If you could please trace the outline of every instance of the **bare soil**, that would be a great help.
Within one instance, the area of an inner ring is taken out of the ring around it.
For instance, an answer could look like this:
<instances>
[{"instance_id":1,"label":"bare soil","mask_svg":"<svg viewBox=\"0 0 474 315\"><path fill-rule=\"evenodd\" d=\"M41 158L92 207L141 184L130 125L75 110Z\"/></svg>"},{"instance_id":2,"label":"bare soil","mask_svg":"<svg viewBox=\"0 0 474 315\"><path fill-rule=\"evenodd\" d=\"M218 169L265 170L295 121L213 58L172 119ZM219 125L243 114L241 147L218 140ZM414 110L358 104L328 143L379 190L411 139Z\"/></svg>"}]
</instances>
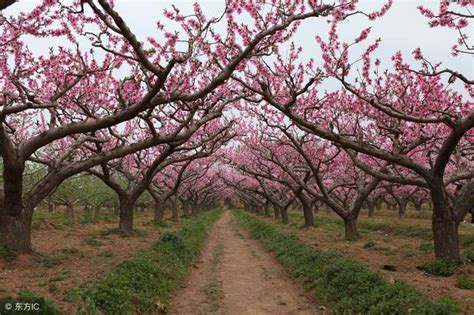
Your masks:
<instances>
[{"instance_id":1,"label":"bare soil","mask_svg":"<svg viewBox=\"0 0 474 315\"><path fill-rule=\"evenodd\" d=\"M76 223L66 225L60 224L61 220L56 218L57 224L43 226L38 230L33 230L32 237L32 243L35 253L31 255L20 255L11 263L0 260L0 297L15 296L22 289L28 289L36 294L52 300L66 313L71 313L73 305L65 300L65 294L71 289L89 280L100 278L106 272L135 253L148 248L156 241L161 232L179 227L179 223L169 223L170 227L166 228L161 228L151 224L151 215L138 214L134 226L147 235L124 237L114 234L100 237L99 232L109 228L114 228L118 226L118 222L101 222L84 224ZM85 243L84 240L94 239L99 243ZM45 254L46 258L41 259L41 255Z\"/></svg>"},{"instance_id":2,"label":"bare soil","mask_svg":"<svg viewBox=\"0 0 474 315\"><path fill-rule=\"evenodd\" d=\"M249 236L247 232L240 228L230 211L226 211L218 221L213 225L199 260L188 277L185 287L175 293L171 302L171 314L253 314L324 314L325 307L317 304L301 284L292 279L274 257L263 248L259 242Z\"/></svg>"},{"instance_id":3,"label":"bare soil","mask_svg":"<svg viewBox=\"0 0 474 315\"><path fill-rule=\"evenodd\" d=\"M337 231L330 230L317 224L314 228L303 228L296 224L285 225L284 230L292 233L308 244L322 249L335 251L363 263L374 271L382 272L390 282L399 279L404 281L423 292L432 298L436 299L446 295L451 296L462 306L467 313L471 312L474 304L474 293L470 290L460 289L455 286L458 278L462 273L466 272L472 276L474 271L470 265L463 265L452 277L441 277L428 274L415 268L420 264L434 260L434 252L425 252L418 250L421 244L431 243L431 241L413 237L406 237L390 234L380 231L373 231L367 235L363 235L360 240L351 242L345 240L342 235L343 227L339 227ZM405 218L398 224L429 228L431 221L412 218ZM388 223L398 219L391 217L378 216L375 220ZM474 230L472 226L461 226L461 234L469 234ZM394 272L383 270L383 265L394 265L398 269ZM364 248L369 240L375 242L376 246L372 248ZM260 218L268 223L277 224L275 220L268 218ZM361 216L361 221L372 220ZM316 215L325 216L320 213Z\"/></svg>"}]
</instances>

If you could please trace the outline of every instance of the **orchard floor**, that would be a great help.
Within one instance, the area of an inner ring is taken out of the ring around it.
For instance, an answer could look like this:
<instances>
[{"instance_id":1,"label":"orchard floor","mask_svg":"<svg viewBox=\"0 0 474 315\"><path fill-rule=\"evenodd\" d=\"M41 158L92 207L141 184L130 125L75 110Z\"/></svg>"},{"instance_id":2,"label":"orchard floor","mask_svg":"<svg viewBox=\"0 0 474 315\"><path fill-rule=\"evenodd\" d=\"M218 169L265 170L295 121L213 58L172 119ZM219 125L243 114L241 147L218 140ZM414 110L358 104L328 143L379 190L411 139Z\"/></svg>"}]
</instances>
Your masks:
<instances>
[{"instance_id":1,"label":"orchard floor","mask_svg":"<svg viewBox=\"0 0 474 315\"><path fill-rule=\"evenodd\" d=\"M249 314L323 314L325 307L317 305L309 292L305 291L301 284L292 279L279 263L255 240L251 238L247 232L240 228L230 211L226 211L213 226L199 260L185 282L187 286L175 293L172 299L170 314L234 314L238 315Z\"/></svg>"},{"instance_id":2,"label":"orchard floor","mask_svg":"<svg viewBox=\"0 0 474 315\"><path fill-rule=\"evenodd\" d=\"M360 240L353 242L346 241L343 234L344 228L340 219L334 215L322 211L315 214L315 227L305 228L302 214L293 210L290 214L290 224L284 225L272 218L258 217L266 222L274 224L284 231L294 234L308 244L326 250L331 250L352 258L366 265L374 271L381 271L390 282L399 278L433 298L438 298L444 295L452 296L459 304L463 306L466 314L472 314L474 306L474 291L457 288L456 283L460 275L465 272L469 274L472 280L474 277L474 267L470 264L463 264L452 277L439 277L422 272L416 268L420 264L434 260L434 251L432 243L430 215L427 211L423 213L410 212L404 219L399 220L395 211L382 211L373 218L367 218L367 214L361 214L359 221ZM461 243L461 251L474 248L474 226L469 223L462 223L460 227ZM384 265L394 265L398 269L394 272L382 270Z\"/></svg>"},{"instance_id":3,"label":"orchard floor","mask_svg":"<svg viewBox=\"0 0 474 315\"><path fill-rule=\"evenodd\" d=\"M118 224L116 219L108 222L102 220L94 223L80 223L80 217L75 220L64 219L64 212L49 213L40 211L33 221L32 243L35 254L17 256L15 260L9 263L0 259L0 297L13 296L21 289L28 289L40 296L53 300L65 314L71 313L73 306L65 300L66 293L71 289L89 280L96 279L112 268L138 251L149 248L162 232L179 228L180 224L167 221L168 227L160 227L151 223L152 213L137 213L134 225L137 229L135 233L129 236L121 236L116 233L116 228Z\"/></svg>"}]
</instances>

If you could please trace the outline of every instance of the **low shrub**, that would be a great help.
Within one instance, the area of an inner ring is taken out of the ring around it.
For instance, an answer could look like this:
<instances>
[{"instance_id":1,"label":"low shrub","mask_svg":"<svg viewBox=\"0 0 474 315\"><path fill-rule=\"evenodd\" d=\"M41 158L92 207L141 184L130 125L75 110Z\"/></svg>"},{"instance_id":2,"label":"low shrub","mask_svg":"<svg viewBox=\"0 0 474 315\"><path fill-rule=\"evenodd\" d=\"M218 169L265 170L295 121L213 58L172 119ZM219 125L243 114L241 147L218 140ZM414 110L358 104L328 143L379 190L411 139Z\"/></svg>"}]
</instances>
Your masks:
<instances>
[{"instance_id":1,"label":"low shrub","mask_svg":"<svg viewBox=\"0 0 474 315\"><path fill-rule=\"evenodd\" d=\"M63 254L72 255L76 254L80 252L80 250L76 248L63 248L61 251Z\"/></svg>"},{"instance_id":2,"label":"low shrub","mask_svg":"<svg viewBox=\"0 0 474 315\"><path fill-rule=\"evenodd\" d=\"M470 263L474 263L474 249L467 249L469 250L465 250L462 254L462 258L465 262Z\"/></svg>"},{"instance_id":3,"label":"low shrub","mask_svg":"<svg viewBox=\"0 0 474 315\"><path fill-rule=\"evenodd\" d=\"M470 290L474 290L474 280L470 278L468 273L464 272L458 279L456 283L456 287L463 289Z\"/></svg>"},{"instance_id":4,"label":"low shrub","mask_svg":"<svg viewBox=\"0 0 474 315\"><path fill-rule=\"evenodd\" d=\"M416 268L430 274L445 277L452 276L459 266L459 263L453 260L452 260L445 258L439 258L434 261L425 263L419 266Z\"/></svg>"},{"instance_id":5,"label":"low shrub","mask_svg":"<svg viewBox=\"0 0 474 315\"><path fill-rule=\"evenodd\" d=\"M63 258L61 255L53 254L41 253L37 255L36 259L38 263L41 267L51 268L57 265L61 264Z\"/></svg>"},{"instance_id":6,"label":"low shrub","mask_svg":"<svg viewBox=\"0 0 474 315\"><path fill-rule=\"evenodd\" d=\"M160 238L149 250L141 252L122 262L102 279L84 284L67 294L69 300L77 305L77 312L81 314L99 313L112 314L148 313L166 312L167 304L172 290L180 286L189 267L196 258L207 236L207 232L210 226L220 215L220 211L208 212L185 224L179 231L163 233Z\"/></svg>"},{"instance_id":7,"label":"low shrub","mask_svg":"<svg viewBox=\"0 0 474 315\"><path fill-rule=\"evenodd\" d=\"M13 250L5 246L0 246L0 259L2 259L7 262L11 262L14 261L17 255L17 253Z\"/></svg>"},{"instance_id":8,"label":"low shrub","mask_svg":"<svg viewBox=\"0 0 474 315\"><path fill-rule=\"evenodd\" d=\"M377 244L373 241L368 241L363 247L363 248L368 249L373 249L376 245Z\"/></svg>"},{"instance_id":9,"label":"low shrub","mask_svg":"<svg viewBox=\"0 0 474 315\"><path fill-rule=\"evenodd\" d=\"M291 275L304 281L306 287L312 289L317 299L323 303L329 305L334 313L339 314L459 314L459 307L452 299L448 297L433 301L419 291L403 282L397 281L393 284L387 281L381 273L373 272L366 267L359 263L333 252L321 250L310 246L299 240L296 236L279 232L275 227L241 211L235 211L236 215L243 226L270 251L274 253L278 261L289 271Z\"/></svg>"}]
</instances>

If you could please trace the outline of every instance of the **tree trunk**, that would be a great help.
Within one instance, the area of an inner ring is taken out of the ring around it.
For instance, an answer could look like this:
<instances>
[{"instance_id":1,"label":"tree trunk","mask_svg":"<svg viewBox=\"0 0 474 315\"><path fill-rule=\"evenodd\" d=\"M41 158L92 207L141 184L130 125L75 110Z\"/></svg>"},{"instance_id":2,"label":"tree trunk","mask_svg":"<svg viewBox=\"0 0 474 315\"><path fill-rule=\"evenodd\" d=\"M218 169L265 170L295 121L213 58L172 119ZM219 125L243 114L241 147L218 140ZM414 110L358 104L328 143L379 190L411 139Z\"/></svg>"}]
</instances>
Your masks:
<instances>
[{"instance_id":1,"label":"tree trunk","mask_svg":"<svg viewBox=\"0 0 474 315\"><path fill-rule=\"evenodd\" d=\"M350 241L354 241L358 240L360 236L359 235L357 225L357 219L350 217L346 218L344 218L345 234L345 239Z\"/></svg>"},{"instance_id":2,"label":"tree trunk","mask_svg":"<svg viewBox=\"0 0 474 315\"><path fill-rule=\"evenodd\" d=\"M0 188L0 246L4 246L19 253L32 253L31 238L31 228L33 207L25 207L22 195L23 175L24 166L10 166L4 165L3 175L4 185L4 190Z\"/></svg>"},{"instance_id":3,"label":"tree trunk","mask_svg":"<svg viewBox=\"0 0 474 315\"><path fill-rule=\"evenodd\" d=\"M0 214L0 246L4 246L16 252L21 254L28 253L32 253L31 236L31 230L32 216L26 213L28 211L24 211L22 215L16 216L12 216L4 214Z\"/></svg>"},{"instance_id":4,"label":"tree trunk","mask_svg":"<svg viewBox=\"0 0 474 315\"><path fill-rule=\"evenodd\" d=\"M130 232L134 231L133 230L133 217L134 215L133 211L134 205L136 200L133 200L133 198L120 198L119 228L123 231Z\"/></svg>"},{"instance_id":5,"label":"tree trunk","mask_svg":"<svg viewBox=\"0 0 474 315\"><path fill-rule=\"evenodd\" d=\"M164 212L165 208L163 202L158 200L155 200L154 218L154 222L157 223L163 220Z\"/></svg>"},{"instance_id":6,"label":"tree trunk","mask_svg":"<svg viewBox=\"0 0 474 315\"><path fill-rule=\"evenodd\" d=\"M281 215L280 207L276 205L273 206L274 212L274 216L275 220L279 220Z\"/></svg>"},{"instance_id":7,"label":"tree trunk","mask_svg":"<svg viewBox=\"0 0 474 315\"><path fill-rule=\"evenodd\" d=\"M51 195L49 195L47 200L48 208L48 212L50 213L54 211L55 210L55 206L53 201L52 200Z\"/></svg>"},{"instance_id":8,"label":"tree trunk","mask_svg":"<svg viewBox=\"0 0 474 315\"><path fill-rule=\"evenodd\" d=\"M398 211L399 219L403 219L405 217L406 213L406 209L407 201L405 199L401 199L398 203Z\"/></svg>"},{"instance_id":9,"label":"tree trunk","mask_svg":"<svg viewBox=\"0 0 474 315\"><path fill-rule=\"evenodd\" d=\"M282 207L281 206L281 210L280 208L282 223L284 224L288 224L289 222L288 212L288 208Z\"/></svg>"},{"instance_id":10,"label":"tree trunk","mask_svg":"<svg viewBox=\"0 0 474 315\"><path fill-rule=\"evenodd\" d=\"M449 219L438 219L433 216L432 226L435 251L435 257L438 258L443 257L451 259L459 262L460 257L459 248L459 243L458 224L455 220Z\"/></svg>"},{"instance_id":11,"label":"tree trunk","mask_svg":"<svg viewBox=\"0 0 474 315\"><path fill-rule=\"evenodd\" d=\"M319 213L320 211L320 205L317 203L316 202L313 206L313 210L315 213Z\"/></svg>"},{"instance_id":12,"label":"tree trunk","mask_svg":"<svg viewBox=\"0 0 474 315\"><path fill-rule=\"evenodd\" d=\"M431 195L433 206L432 226L435 251L435 257L440 258L442 257L458 261L460 258L459 239L458 228L459 224L449 210L441 184L439 187L431 187Z\"/></svg>"},{"instance_id":13,"label":"tree trunk","mask_svg":"<svg viewBox=\"0 0 474 315\"><path fill-rule=\"evenodd\" d=\"M303 215L304 213L305 227L315 226L314 225L314 218L312 210L312 208L308 203L304 203L302 207Z\"/></svg>"},{"instance_id":14,"label":"tree trunk","mask_svg":"<svg viewBox=\"0 0 474 315\"><path fill-rule=\"evenodd\" d=\"M264 206L264 212L266 217L270 217L271 216L270 213L269 205L266 203Z\"/></svg>"},{"instance_id":15,"label":"tree trunk","mask_svg":"<svg viewBox=\"0 0 474 315\"><path fill-rule=\"evenodd\" d=\"M188 204L186 203L184 203L183 206L183 213L185 216L189 216L190 214L190 208Z\"/></svg>"},{"instance_id":16,"label":"tree trunk","mask_svg":"<svg viewBox=\"0 0 474 315\"><path fill-rule=\"evenodd\" d=\"M177 221L179 216L178 211L178 206L176 201L173 201L171 204L172 216L172 220Z\"/></svg>"},{"instance_id":17,"label":"tree trunk","mask_svg":"<svg viewBox=\"0 0 474 315\"><path fill-rule=\"evenodd\" d=\"M370 201L367 200L366 202L368 209L368 217L370 218L374 217L375 210L375 206L374 202Z\"/></svg>"},{"instance_id":18,"label":"tree trunk","mask_svg":"<svg viewBox=\"0 0 474 315\"><path fill-rule=\"evenodd\" d=\"M414 203L414 207L417 211L421 211L422 205L422 201L418 202L418 201L415 202L414 200L413 205Z\"/></svg>"},{"instance_id":19,"label":"tree trunk","mask_svg":"<svg viewBox=\"0 0 474 315\"><path fill-rule=\"evenodd\" d=\"M382 203L382 202L383 201L379 200L375 202L375 206L376 210L381 210L383 206Z\"/></svg>"}]
</instances>

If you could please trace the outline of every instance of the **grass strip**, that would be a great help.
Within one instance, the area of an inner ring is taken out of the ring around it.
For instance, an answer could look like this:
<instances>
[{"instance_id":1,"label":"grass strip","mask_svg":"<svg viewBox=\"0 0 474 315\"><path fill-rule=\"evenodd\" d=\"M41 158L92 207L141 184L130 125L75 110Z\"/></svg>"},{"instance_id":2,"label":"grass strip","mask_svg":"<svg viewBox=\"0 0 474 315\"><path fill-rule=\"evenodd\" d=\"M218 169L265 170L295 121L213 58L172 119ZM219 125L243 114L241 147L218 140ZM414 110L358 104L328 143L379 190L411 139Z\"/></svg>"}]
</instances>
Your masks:
<instances>
[{"instance_id":1,"label":"grass strip","mask_svg":"<svg viewBox=\"0 0 474 315\"><path fill-rule=\"evenodd\" d=\"M186 223L179 231L163 233L160 238L149 250L141 252L122 262L100 280L88 282L76 288L68 294L68 299L77 305L76 314L105 314L158 313L167 311L171 293L182 284L189 267L198 256L200 250L206 238L211 224L218 218L222 211L216 210L204 213L195 219Z\"/></svg>"},{"instance_id":2,"label":"grass strip","mask_svg":"<svg viewBox=\"0 0 474 315\"><path fill-rule=\"evenodd\" d=\"M388 282L381 273L371 271L362 264L336 253L322 250L312 247L299 240L296 236L280 232L275 226L261 221L252 215L236 210L235 213L241 225L263 244L265 248L274 254L276 258L290 273L293 277L300 278L305 282L306 287L312 290L319 301L331 307L333 313L340 314L456 314L460 312L460 306L449 297L443 297L436 301L432 301L425 295L402 281Z\"/></svg>"}]
</instances>

